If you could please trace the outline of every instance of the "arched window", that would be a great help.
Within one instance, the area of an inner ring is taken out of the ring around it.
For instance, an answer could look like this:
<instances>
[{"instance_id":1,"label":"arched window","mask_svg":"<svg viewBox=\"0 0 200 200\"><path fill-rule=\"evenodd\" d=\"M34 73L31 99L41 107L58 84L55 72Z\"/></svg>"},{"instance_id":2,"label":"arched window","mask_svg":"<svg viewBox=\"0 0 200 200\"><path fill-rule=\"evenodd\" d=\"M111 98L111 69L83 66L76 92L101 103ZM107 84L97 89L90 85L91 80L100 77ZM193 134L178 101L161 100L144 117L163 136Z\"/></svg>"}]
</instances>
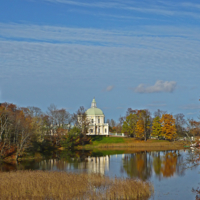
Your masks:
<instances>
[{"instance_id":1,"label":"arched window","mask_svg":"<svg viewBox=\"0 0 200 200\"><path fill-rule=\"evenodd\" d=\"M105 133L107 133L107 129L105 127Z\"/></svg>"}]
</instances>

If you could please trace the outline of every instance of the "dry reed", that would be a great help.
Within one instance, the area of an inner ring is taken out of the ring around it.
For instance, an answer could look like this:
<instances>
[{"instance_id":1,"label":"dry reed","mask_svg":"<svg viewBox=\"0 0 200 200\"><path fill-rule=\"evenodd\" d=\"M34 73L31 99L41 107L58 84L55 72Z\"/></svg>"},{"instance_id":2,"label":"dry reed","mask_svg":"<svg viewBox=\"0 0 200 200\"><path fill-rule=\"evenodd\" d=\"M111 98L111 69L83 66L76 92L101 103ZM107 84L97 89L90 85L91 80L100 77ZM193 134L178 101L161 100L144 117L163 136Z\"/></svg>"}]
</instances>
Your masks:
<instances>
[{"instance_id":1,"label":"dry reed","mask_svg":"<svg viewBox=\"0 0 200 200\"><path fill-rule=\"evenodd\" d=\"M6 172L0 173L0 200L25 200L23 199L31 200L58 200L79 199L77 200L86 199L90 200L107 199L111 200L120 199L148 199L151 195L153 188L150 183L136 180L128 179L111 179L107 177L96 174L85 174L87 173L78 174L62 172L33 171L19 171L15 172Z\"/></svg>"}]
</instances>

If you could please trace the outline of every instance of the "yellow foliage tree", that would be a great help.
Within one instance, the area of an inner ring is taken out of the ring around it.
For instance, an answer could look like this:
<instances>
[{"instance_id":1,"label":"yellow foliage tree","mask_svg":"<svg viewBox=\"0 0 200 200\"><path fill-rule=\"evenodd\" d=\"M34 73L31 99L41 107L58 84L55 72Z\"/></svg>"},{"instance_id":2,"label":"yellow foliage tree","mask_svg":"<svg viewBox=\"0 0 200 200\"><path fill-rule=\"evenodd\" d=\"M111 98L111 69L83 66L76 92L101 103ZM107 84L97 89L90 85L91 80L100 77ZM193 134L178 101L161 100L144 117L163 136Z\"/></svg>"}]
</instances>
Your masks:
<instances>
[{"instance_id":1,"label":"yellow foliage tree","mask_svg":"<svg viewBox=\"0 0 200 200\"><path fill-rule=\"evenodd\" d=\"M152 131L151 135L153 136L157 136L157 137L161 136L162 132L162 128L160 120L160 117L158 116L154 118L152 126Z\"/></svg>"},{"instance_id":2,"label":"yellow foliage tree","mask_svg":"<svg viewBox=\"0 0 200 200\"><path fill-rule=\"evenodd\" d=\"M163 135L166 139L171 140L175 139L177 137L177 133L175 124L175 120L171 114L163 114L161 119L160 122L161 120L162 130L162 137Z\"/></svg>"},{"instance_id":3,"label":"yellow foliage tree","mask_svg":"<svg viewBox=\"0 0 200 200\"><path fill-rule=\"evenodd\" d=\"M142 119L138 119L137 124L136 122L136 126L135 133L136 137L141 139L144 138L144 121Z\"/></svg>"}]
</instances>

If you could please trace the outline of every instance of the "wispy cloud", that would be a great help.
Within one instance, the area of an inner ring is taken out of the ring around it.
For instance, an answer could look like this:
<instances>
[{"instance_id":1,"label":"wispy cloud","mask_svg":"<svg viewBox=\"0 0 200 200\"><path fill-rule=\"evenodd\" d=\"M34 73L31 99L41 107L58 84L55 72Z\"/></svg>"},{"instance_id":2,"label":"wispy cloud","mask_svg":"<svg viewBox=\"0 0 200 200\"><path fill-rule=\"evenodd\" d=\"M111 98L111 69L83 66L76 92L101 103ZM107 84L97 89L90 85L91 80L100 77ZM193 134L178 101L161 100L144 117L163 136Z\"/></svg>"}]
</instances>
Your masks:
<instances>
[{"instance_id":1,"label":"wispy cloud","mask_svg":"<svg viewBox=\"0 0 200 200\"><path fill-rule=\"evenodd\" d=\"M108 92L112 91L114 87L115 86L111 85L107 87L106 90Z\"/></svg>"},{"instance_id":2,"label":"wispy cloud","mask_svg":"<svg viewBox=\"0 0 200 200\"><path fill-rule=\"evenodd\" d=\"M175 90L177 83L174 81L165 81L159 80L154 84L156 85L150 86L146 86L145 84L141 84L137 86L134 90L136 93L150 93L167 92L173 92Z\"/></svg>"},{"instance_id":3,"label":"wispy cloud","mask_svg":"<svg viewBox=\"0 0 200 200\"><path fill-rule=\"evenodd\" d=\"M44 76L52 81L76 82L73 77L77 77L89 85L101 79L105 80L108 87L110 78L115 85L119 79L121 84L135 84L145 77L149 80L155 79L159 76L161 80L169 77L175 79L176 74L187 80L198 76L196 72L199 68L200 59L199 55L200 49L200 37L198 33L200 30L196 28L192 29L180 27L164 26L146 26L140 27L136 30L111 30L74 28L53 26L43 26L19 24L6 24L0 23L0 58L1 66L5 66L0 75L1 79L11 78L17 75L31 79L35 76L40 79ZM139 91L145 91L148 86L142 85ZM49 77L59 76L59 79L53 79Z\"/></svg>"},{"instance_id":4,"label":"wispy cloud","mask_svg":"<svg viewBox=\"0 0 200 200\"><path fill-rule=\"evenodd\" d=\"M185 8L199 6L199 4L194 4L186 2L186 3L174 3L168 2L170 3L166 3L163 1L161 1L149 4L149 1L143 1L142 3L137 1L114 0L110 1L98 1L94 2L84 1L85 2L74 0L43 0L49 2L66 4L74 6L90 8L92 7L106 9L104 8L111 9L126 10L152 14L167 16L175 16L173 15L180 16L187 16L195 18L200 18L200 14L197 12L192 12L189 10L181 10L180 12L180 8L183 7Z\"/></svg>"},{"instance_id":5,"label":"wispy cloud","mask_svg":"<svg viewBox=\"0 0 200 200\"><path fill-rule=\"evenodd\" d=\"M191 113L187 113L187 115L194 115L198 113L196 112L189 112Z\"/></svg>"},{"instance_id":6,"label":"wispy cloud","mask_svg":"<svg viewBox=\"0 0 200 200\"><path fill-rule=\"evenodd\" d=\"M71 5L73 6L86 7L93 8L91 7L100 8L104 8L102 9L109 8L115 8L120 9L126 5L127 4L122 3L122 1L117 1L115 0L110 2L108 1L104 2L106 1L95 1L97 2L91 1L93 2L89 1L86 1L82 2L84 1L70 0L43 0L45 1L55 3L59 3Z\"/></svg>"},{"instance_id":7,"label":"wispy cloud","mask_svg":"<svg viewBox=\"0 0 200 200\"><path fill-rule=\"evenodd\" d=\"M189 7L190 8L196 9L200 9L200 4L188 2L185 2L181 3L181 5L187 8Z\"/></svg>"},{"instance_id":8,"label":"wispy cloud","mask_svg":"<svg viewBox=\"0 0 200 200\"><path fill-rule=\"evenodd\" d=\"M200 105L196 104L187 104L189 105L182 106L181 109L186 110L195 110L199 109L200 112Z\"/></svg>"},{"instance_id":9,"label":"wispy cloud","mask_svg":"<svg viewBox=\"0 0 200 200\"><path fill-rule=\"evenodd\" d=\"M157 103L159 104L154 103L156 104L148 104L147 107L157 107L155 108L164 107L168 105L163 103L164 104L161 104Z\"/></svg>"},{"instance_id":10,"label":"wispy cloud","mask_svg":"<svg viewBox=\"0 0 200 200\"><path fill-rule=\"evenodd\" d=\"M120 109L118 110L123 109L124 109L124 107L117 107L117 109Z\"/></svg>"}]
</instances>

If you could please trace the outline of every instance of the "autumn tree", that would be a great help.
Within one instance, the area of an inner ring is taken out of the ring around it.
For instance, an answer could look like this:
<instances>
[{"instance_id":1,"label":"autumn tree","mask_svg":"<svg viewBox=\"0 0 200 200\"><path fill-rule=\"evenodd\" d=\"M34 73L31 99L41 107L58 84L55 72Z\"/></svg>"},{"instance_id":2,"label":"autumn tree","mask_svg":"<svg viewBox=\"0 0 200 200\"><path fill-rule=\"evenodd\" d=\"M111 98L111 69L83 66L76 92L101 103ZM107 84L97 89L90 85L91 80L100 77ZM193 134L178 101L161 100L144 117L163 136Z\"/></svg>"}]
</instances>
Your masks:
<instances>
[{"instance_id":1,"label":"autumn tree","mask_svg":"<svg viewBox=\"0 0 200 200\"><path fill-rule=\"evenodd\" d=\"M80 138L82 142L82 144L83 146L86 140L87 142L87 135L86 135L88 132L90 121L87 116L86 111L86 110L82 105L75 114L74 112L72 119L73 119L74 126L75 125L79 130L80 128ZM97 128L96 126L95 128Z\"/></svg>"},{"instance_id":2,"label":"autumn tree","mask_svg":"<svg viewBox=\"0 0 200 200\"><path fill-rule=\"evenodd\" d=\"M195 136L200 136L200 122L193 119L188 119L188 127L190 135Z\"/></svg>"},{"instance_id":3,"label":"autumn tree","mask_svg":"<svg viewBox=\"0 0 200 200\"><path fill-rule=\"evenodd\" d=\"M120 117L118 122L114 121L116 120L110 119L112 120L108 119L107 118L106 123L110 124L109 125L109 132L114 133L121 133L122 131L123 122L125 121L125 117Z\"/></svg>"},{"instance_id":4,"label":"autumn tree","mask_svg":"<svg viewBox=\"0 0 200 200\"><path fill-rule=\"evenodd\" d=\"M107 118L106 123L110 124L109 125L109 132L116 132L117 122L116 124L115 120L111 119L112 120L108 119Z\"/></svg>"},{"instance_id":5,"label":"autumn tree","mask_svg":"<svg viewBox=\"0 0 200 200\"><path fill-rule=\"evenodd\" d=\"M30 106L24 109L27 110L28 114L32 117L39 117L37 118L41 117L42 113L43 114L41 109L37 107L33 106Z\"/></svg>"},{"instance_id":6,"label":"autumn tree","mask_svg":"<svg viewBox=\"0 0 200 200\"><path fill-rule=\"evenodd\" d=\"M162 130L162 137L163 135L166 139L171 140L175 139L177 136L176 128L175 124L175 120L171 114L163 114L161 119L160 122L161 120Z\"/></svg>"},{"instance_id":7,"label":"autumn tree","mask_svg":"<svg viewBox=\"0 0 200 200\"><path fill-rule=\"evenodd\" d=\"M38 123L30 116L25 116L25 115L22 110L19 109L16 114L15 123L15 131L16 149L16 160L18 160L18 157L23 154L26 149L30 148L31 144L32 146L31 142L32 138L37 134Z\"/></svg>"},{"instance_id":8,"label":"autumn tree","mask_svg":"<svg viewBox=\"0 0 200 200\"><path fill-rule=\"evenodd\" d=\"M184 117L185 117L184 114L180 113L175 115L174 116L175 120L175 124L177 132L177 135L180 136L185 136L185 134L186 128L185 130L186 121Z\"/></svg>"},{"instance_id":9,"label":"autumn tree","mask_svg":"<svg viewBox=\"0 0 200 200\"><path fill-rule=\"evenodd\" d=\"M7 155L4 153L10 149L14 150L14 151L16 155L16 160L18 160L19 155L22 155L27 149L31 147L31 142L34 136L36 138L39 131L38 132L39 128L40 125L36 119L30 115L29 110L28 108L19 108L16 106L12 104L5 103L0 105L0 114L1 138L0 145L1 151L0 156L3 157Z\"/></svg>"},{"instance_id":10,"label":"autumn tree","mask_svg":"<svg viewBox=\"0 0 200 200\"><path fill-rule=\"evenodd\" d=\"M139 120L140 118L143 122L144 126L144 138L146 142L147 140L147 139L150 135L150 129L151 119L150 112L147 110L139 110L138 115L139 113Z\"/></svg>"},{"instance_id":11,"label":"autumn tree","mask_svg":"<svg viewBox=\"0 0 200 200\"><path fill-rule=\"evenodd\" d=\"M154 118L158 117L161 118L163 114L165 114L168 112L164 111L163 111L159 109L158 110L154 112Z\"/></svg>"},{"instance_id":12,"label":"autumn tree","mask_svg":"<svg viewBox=\"0 0 200 200\"><path fill-rule=\"evenodd\" d=\"M122 131L128 135L131 136L135 136L135 130L137 122L138 117L137 116L136 114L130 113L125 119L124 123L123 121Z\"/></svg>"},{"instance_id":13,"label":"autumn tree","mask_svg":"<svg viewBox=\"0 0 200 200\"><path fill-rule=\"evenodd\" d=\"M17 109L16 105L12 104L4 103L0 105L0 151L0 156L1 158L7 154L6 152L10 151L10 150L14 148L12 148L13 144L12 139L13 141L13 118L14 120L13 114L16 110Z\"/></svg>"},{"instance_id":14,"label":"autumn tree","mask_svg":"<svg viewBox=\"0 0 200 200\"><path fill-rule=\"evenodd\" d=\"M151 135L155 137L160 137L162 133L162 128L160 120L160 117L158 116L154 118L152 125L152 131Z\"/></svg>"},{"instance_id":15,"label":"autumn tree","mask_svg":"<svg viewBox=\"0 0 200 200\"><path fill-rule=\"evenodd\" d=\"M144 138L145 140L146 141L150 134L150 112L147 110L138 110L137 113L138 119L136 125L136 137L140 138L140 139Z\"/></svg>"},{"instance_id":16,"label":"autumn tree","mask_svg":"<svg viewBox=\"0 0 200 200\"><path fill-rule=\"evenodd\" d=\"M144 122L142 118L138 119L138 120L136 124L135 132L135 136L140 139L144 138L144 130L145 132L144 126Z\"/></svg>"},{"instance_id":17,"label":"autumn tree","mask_svg":"<svg viewBox=\"0 0 200 200\"><path fill-rule=\"evenodd\" d=\"M72 118L69 112L65 111L67 110L63 108L62 109L58 109L54 104L51 104L48 108L47 114L49 123L46 124L49 124L50 122L50 126L46 126L49 128L50 135L52 135L51 138L54 145L59 146L63 135L64 135L70 130L71 126Z\"/></svg>"}]
</instances>

